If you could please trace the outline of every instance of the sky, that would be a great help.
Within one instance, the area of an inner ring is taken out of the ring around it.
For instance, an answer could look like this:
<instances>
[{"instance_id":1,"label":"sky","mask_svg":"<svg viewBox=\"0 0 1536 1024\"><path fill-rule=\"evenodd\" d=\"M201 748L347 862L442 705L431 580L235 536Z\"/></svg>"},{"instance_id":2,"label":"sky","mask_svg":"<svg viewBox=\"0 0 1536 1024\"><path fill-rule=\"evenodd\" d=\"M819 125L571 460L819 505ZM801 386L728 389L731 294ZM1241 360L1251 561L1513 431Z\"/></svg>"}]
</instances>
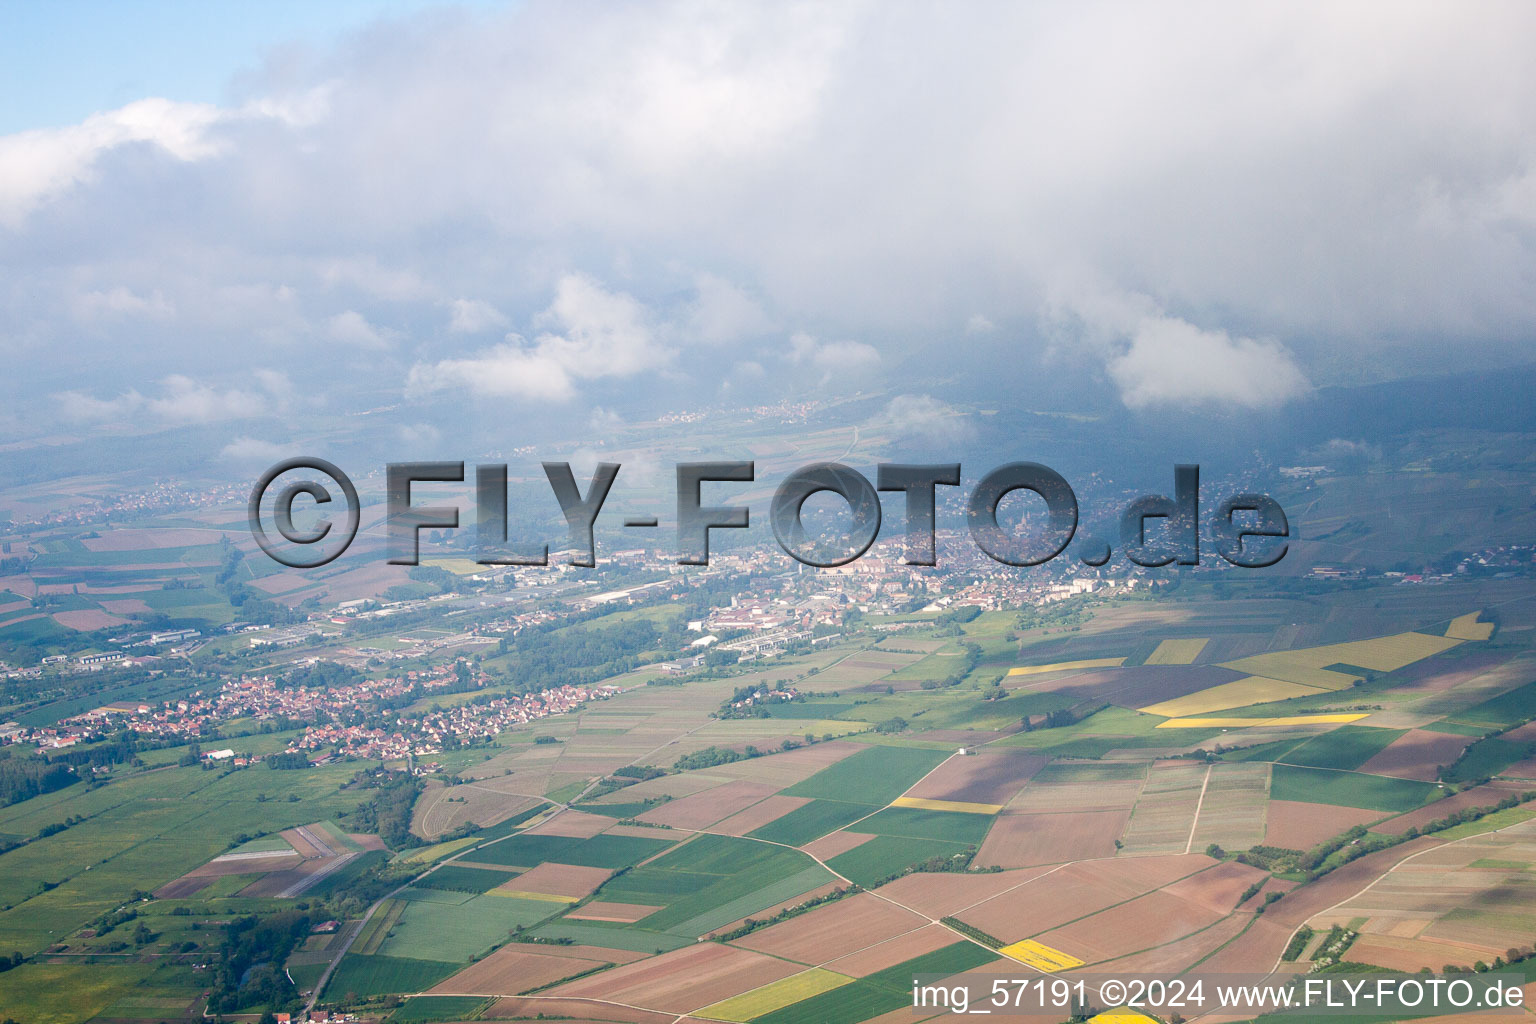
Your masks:
<instances>
[{"instance_id":1,"label":"sky","mask_svg":"<svg viewBox=\"0 0 1536 1024\"><path fill-rule=\"evenodd\" d=\"M329 0L323 3L282 0L246 3L235 0L167 0L127 3L104 0L0 0L0 134L67 125L152 95L188 102L227 102L239 76L258 70L268 57L286 50L330 48L341 38L379 20L404 16L430 6L421 0Z\"/></svg>"},{"instance_id":2,"label":"sky","mask_svg":"<svg viewBox=\"0 0 1536 1024\"><path fill-rule=\"evenodd\" d=\"M231 446L262 452L284 444L283 411L332 415L388 406L403 436L467 408L543 422L602 423L679 407L872 388L917 409L934 400L924 374L943 366L990 393L1046 387L1143 415L1294 408L1328 384L1530 362L1536 295L1536 6L1518 3L1277 5L745 3L529 3L507 6L5 4L0 48L0 355L13 372L0 381L0 440L145 425L226 424Z\"/></svg>"}]
</instances>

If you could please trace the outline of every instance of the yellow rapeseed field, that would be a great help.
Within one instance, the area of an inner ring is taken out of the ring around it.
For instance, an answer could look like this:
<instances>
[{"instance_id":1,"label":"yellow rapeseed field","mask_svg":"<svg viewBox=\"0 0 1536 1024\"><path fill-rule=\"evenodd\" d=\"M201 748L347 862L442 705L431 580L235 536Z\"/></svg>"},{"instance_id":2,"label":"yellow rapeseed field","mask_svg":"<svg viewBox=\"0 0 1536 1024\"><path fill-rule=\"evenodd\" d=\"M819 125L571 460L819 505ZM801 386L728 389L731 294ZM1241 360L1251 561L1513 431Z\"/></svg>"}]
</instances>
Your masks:
<instances>
[{"instance_id":1,"label":"yellow rapeseed field","mask_svg":"<svg viewBox=\"0 0 1536 1024\"><path fill-rule=\"evenodd\" d=\"M1014 943L999 950L1001 954L1025 964L1047 972L1057 972L1084 965L1084 961L1032 939Z\"/></svg>"}]
</instances>

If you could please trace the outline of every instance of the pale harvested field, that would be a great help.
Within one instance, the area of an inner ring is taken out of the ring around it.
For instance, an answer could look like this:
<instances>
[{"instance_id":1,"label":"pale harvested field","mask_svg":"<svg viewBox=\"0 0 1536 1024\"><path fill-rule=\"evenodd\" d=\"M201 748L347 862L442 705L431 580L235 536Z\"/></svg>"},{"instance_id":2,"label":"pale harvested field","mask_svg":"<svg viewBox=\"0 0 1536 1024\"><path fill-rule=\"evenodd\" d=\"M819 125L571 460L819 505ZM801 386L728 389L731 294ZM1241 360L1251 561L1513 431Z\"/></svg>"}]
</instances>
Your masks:
<instances>
[{"instance_id":1,"label":"pale harvested field","mask_svg":"<svg viewBox=\"0 0 1536 1024\"><path fill-rule=\"evenodd\" d=\"M592 901L565 915L564 919L599 921L622 923L634 923L662 908L655 906L597 901Z\"/></svg>"},{"instance_id":2,"label":"pale harvested field","mask_svg":"<svg viewBox=\"0 0 1536 1024\"><path fill-rule=\"evenodd\" d=\"M1006 811L1016 813L1103 810L1129 810L1134 806L1144 784L1140 780L1046 784L1035 779L1007 804Z\"/></svg>"},{"instance_id":3,"label":"pale harvested field","mask_svg":"<svg viewBox=\"0 0 1536 1024\"><path fill-rule=\"evenodd\" d=\"M1473 737L1412 729L1395 740L1359 768L1361 772L1432 782L1437 779L1437 766L1449 766L1459 757L1463 749L1473 741Z\"/></svg>"},{"instance_id":4,"label":"pale harvested field","mask_svg":"<svg viewBox=\"0 0 1536 1024\"><path fill-rule=\"evenodd\" d=\"M799 972L802 967L743 949L714 943L701 943L562 985L550 991L552 995L593 997L681 1014L711 1004Z\"/></svg>"},{"instance_id":5,"label":"pale harvested field","mask_svg":"<svg viewBox=\"0 0 1536 1024\"><path fill-rule=\"evenodd\" d=\"M1467 966L1477 959L1489 960L1513 946L1528 945L1536 904L1536 823L1528 821L1491 833L1444 845L1399 863L1346 902L1313 918L1314 927L1365 917L1362 940L1372 939L1365 951L1379 954L1383 959L1365 961L1390 966L1416 958L1436 970L1444 962Z\"/></svg>"},{"instance_id":6,"label":"pale harvested field","mask_svg":"<svg viewBox=\"0 0 1536 1024\"><path fill-rule=\"evenodd\" d=\"M149 528L125 528L112 530L96 538L85 538L80 542L91 552L116 552L217 544L225 534L221 531L190 528L153 529Z\"/></svg>"},{"instance_id":7,"label":"pale harvested field","mask_svg":"<svg viewBox=\"0 0 1536 1024\"><path fill-rule=\"evenodd\" d=\"M956 934L941 925L929 924L851 953L826 964L828 970L855 977L861 977L952 944L959 939Z\"/></svg>"},{"instance_id":8,"label":"pale harvested field","mask_svg":"<svg viewBox=\"0 0 1536 1024\"><path fill-rule=\"evenodd\" d=\"M1208 767L1200 763L1183 761L1155 763L1150 770L1140 797L1133 810L1124 835L1124 848L1128 853L1181 854L1188 848Z\"/></svg>"},{"instance_id":9,"label":"pale harvested field","mask_svg":"<svg viewBox=\"0 0 1536 1024\"><path fill-rule=\"evenodd\" d=\"M583 959L546 955L531 951L536 948L528 944L510 943L441 982L428 992L487 995L514 995L555 982L609 962L604 959Z\"/></svg>"},{"instance_id":10,"label":"pale harvested field","mask_svg":"<svg viewBox=\"0 0 1536 1024\"><path fill-rule=\"evenodd\" d=\"M612 873L611 869L544 862L509 880L497 889L508 893L521 892L576 898L581 898L595 891Z\"/></svg>"},{"instance_id":11,"label":"pale harvested field","mask_svg":"<svg viewBox=\"0 0 1536 1024\"><path fill-rule=\"evenodd\" d=\"M1386 816L1384 812L1322 804L1273 800L1268 803L1264 843L1271 846L1303 851L1356 825L1368 825Z\"/></svg>"},{"instance_id":12,"label":"pale harvested field","mask_svg":"<svg viewBox=\"0 0 1536 1024\"><path fill-rule=\"evenodd\" d=\"M847 831L836 831L817 839L801 847L803 851L820 860L825 861L873 839L874 835Z\"/></svg>"},{"instance_id":13,"label":"pale harvested field","mask_svg":"<svg viewBox=\"0 0 1536 1024\"><path fill-rule=\"evenodd\" d=\"M1263 763L1251 764L1233 763L1213 765L1194 832L1193 850L1203 850L1213 842L1227 849L1242 850L1262 843L1264 839L1270 775L1270 765Z\"/></svg>"},{"instance_id":14,"label":"pale harvested field","mask_svg":"<svg viewBox=\"0 0 1536 1024\"><path fill-rule=\"evenodd\" d=\"M848 897L735 940L734 945L815 966L835 958L841 953L877 943L923 926L924 918L868 893Z\"/></svg>"},{"instance_id":15,"label":"pale harvested field","mask_svg":"<svg viewBox=\"0 0 1536 1024\"><path fill-rule=\"evenodd\" d=\"M104 611L91 609L54 612L52 617L61 625L79 631L91 631L125 625L129 620L110 614Z\"/></svg>"},{"instance_id":16,"label":"pale harvested field","mask_svg":"<svg viewBox=\"0 0 1536 1024\"><path fill-rule=\"evenodd\" d=\"M974 755L952 757L914 785L903 795L922 798L1004 805L1048 762L1048 758L1022 749L984 748Z\"/></svg>"},{"instance_id":17,"label":"pale harvested field","mask_svg":"<svg viewBox=\"0 0 1536 1024\"><path fill-rule=\"evenodd\" d=\"M776 793L777 787L758 782L734 781L684 798L671 801L639 816L639 820L686 829L702 829L743 810Z\"/></svg>"},{"instance_id":18,"label":"pale harvested field","mask_svg":"<svg viewBox=\"0 0 1536 1024\"><path fill-rule=\"evenodd\" d=\"M590 838L603 832L611 826L614 820L605 816L568 808L560 811L533 828L527 830L528 834L551 835L578 838Z\"/></svg>"},{"instance_id":19,"label":"pale harvested field","mask_svg":"<svg viewBox=\"0 0 1536 1024\"><path fill-rule=\"evenodd\" d=\"M610 803L628 803L663 797L678 799L708 790L729 781L727 777L716 774L717 768L695 772L687 772L675 775L669 775L640 782L599 798L594 803L599 805Z\"/></svg>"},{"instance_id":20,"label":"pale harvested field","mask_svg":"<svg viewBox=\"0 0 1536 1024\"><path fill-rule=\"evenodd\" d=\"M779 818L793 810L810 802L808 798L774 795L715 824L711 831L729 835L742 836Z\"/></svg>"},{"instance_id":21,"label":"pale harvested field","mask_svg":"<svg viewBox=\"0 0 1536 1024\"><path fill-rule=\"evenodd\" d=\"M1115 856L1116 849L1114 843L1122 834L1130 816L1128 810L1112 810L1035 814L1005 813L997 817L975 859L977 867L1022 867Z\"/></svg>"},{"instance_id":22,"label":"pale harvested field","mask_svg":"<svg viewBox=\"0 0 1536 1024\"><path fill-rule=\"evenodd\" d=\"M418 800L412 814L412 831L424 838L434 839L466 823L489 826L543 802L532 797L498 791L489 783L475 783L451 787L431 784Z\"/></svg>"},{"instance_id":23,"label":"pale harvested field","mask_svg":"<svg viewBox=\"0 0 1536 1024\"><path fill-rule=\"evenodd\" d=\"M99 602L104 610L110 613L124 614L137 613L149 613L152 609L141 599L131 598L123 599L104 599Z\"/></svg>"}]
</instances>

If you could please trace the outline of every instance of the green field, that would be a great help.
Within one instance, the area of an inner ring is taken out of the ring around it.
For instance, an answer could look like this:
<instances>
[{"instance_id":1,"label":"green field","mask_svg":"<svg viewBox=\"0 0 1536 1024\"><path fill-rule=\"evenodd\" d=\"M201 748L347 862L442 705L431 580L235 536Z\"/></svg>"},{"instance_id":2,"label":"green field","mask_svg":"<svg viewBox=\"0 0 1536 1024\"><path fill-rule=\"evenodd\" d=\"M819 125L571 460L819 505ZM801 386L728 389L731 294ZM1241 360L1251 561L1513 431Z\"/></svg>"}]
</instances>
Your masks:
<instances>
[{"instance_id":1,"label":"green field","mask_svg":"<svg viewBox=\"0 0 1536 1024\"><path fill-rule=\"evenodd\" d=\"M1380 811L1403 812L1414 809L1442 795L1443 791L1433 784L1346 771L1337 771L1280 764L1273 769L1270 799L1322 803Z\"/></svg>"},{"instance_id":2,"label":"green field","mask_svg":"<svg viewBox=\"0 0 1536 1024\"><path fill-rule=\"evenodd\" d=\"M515 927L529 927L565 909L564 905L549 901L524 899L489 893L470 898L462 902L409 901L379 949L380 954L391 957L464 963L509 938Z\"/></svg>"},{"instance_id":3,"label":"green field","mask_svg":"<svg viewBox=\"0 0 1536 1024\"><path fill-rule=\"evenodd\" d=\"M752 1024L856 1024L911 1005L913 980L918 975L948 976L980 966L996 959L998 954L977 944L960 942L880 971L848 984L756 1018Z\"/></svg>"},{"instance_id":4,"label":"green field","mask_svg":"<svg viewBox=\"0 0 1536 1024\"><path fill-rule=\"evenodd\" d=\"M886 836L942 840L961 844L980 845L992 823L992 817L982 814L959 813L904 807L889 807L860 822L856 831Z\"/></svg>"},{"instance_id":5,"label":"green field","mask_svg":"<svg viewBox=\"0 0 1536 1024\"><path fill-rule=\"evenodd\" d=\"M489 1004L490 1000L479 997L435 996L418 996L410 999L386 1019L391 1024L429 1024L433 1022L469 1019L483 1007Z\"/></svg>"},{"instance_id":6,"label":"green field","mask_svg":"<svg viewBox=\"0 0 1536 1024\"><path fill-rule=\"evenodd\" d=\"M1456 783L1491 778L1510 766L1531 756L1536 752L1536 744L1515 742L1491 736L1471 744L1456 763L1449 767L1443 776L1445 781Z\"/></svg>"},{"instance_id":7,"label":"green field","mask_svg":"<svg viewBox=\"0 0 1536 1024\"><path fill-rule=\"evenodd\" d=\"M964 852L966 844L930 839L881 835L827 861L828 866L852 881L865 886L871 886L911 865L936 857L949 857Z\"/></svg>"},{"instance_id":8,"label":"green field","mask_svg":"<svg viewBox=\"0 0 1536 1024\"><path fill-rule=\"evenodd\" d=\"M476 893L486 892L515 876L516 872L478 868L463 867L450 863L438 868L415 882L414 887L421 888Z\"/></svg>"},{"instance_id":9,"label":"green field","mask_svg":"<svg viewBox=\"0 0 1536 1024\"><path fill-rule=\"evenodd\" d=\"M1536 717L1536 681L1448 716L1448 722L1480 727L1505 729Z\"/></svg>"},{"instance_id":10,"label":"green field","mask_svg":"<svg viewBox=\"0 0 1536 1024\"><path fill-rule=\"evenodd\" d=\"M143 965L35 964L28 964L0 974L0 1020L8 1017L25 1024L72 1024L100 1014L124 996L133 992L151 974L152 968Z\"/></svg>"},{"instance_id":11,"label":"green field","mask_svg":"<svg viewBox=\"0 0 1536 1024\"><path fill-rule=\"evenodd\" d=\"M598 890L601 900L660 906L664 909L647 916L642 922L645 931L670 931L693 936L799 894L832 877L807 856L796 851L743 839L703 835L653 862L614 879ZM777 895L787 887L796 891Z\"/></svg>"},{"instance_id":12,"label":"green field","mask_svg":"<svg viewBox=\"0 0 1536 1024\"><path fill-rule=\"evenodd\" d=\"M349 954L333 974L324 995L331 1000L385 994L425 991L453 973L459 966L446 962L409 959L391 956Z\"/></svg>"},{"instance_id":13,"label":"green field","mask_svg":"<svg viewBox=\"0 0 1536 1024\"><path fill-rule=\"evenodd\" d=\"M600 835L587 839L548 835L518 835L495 843L477 851L473 859L478 862L530 868L546 862L615 869L627 867L658 853L674 843L672 839L653 839L641 837Z\"/></svg>"},{"instance_id":14,"label":"green field","mask_svg":"<svg viewBox=\"0 0 1536 1024\"><path fill-rule=\"evenodd\" d=\"M838 829L871 813L874 808L868 805L816 799L749 833L752 837L793 846L800 846Z\"/></svg>"},{"instance_id":15,"label":"green field","mask_svg":"<svg viewBox=\"0 0 1536 1024\"><path fill-rule=\"evenodd\" d=\"M175 767L129 775L92 790L80 784L0 810L0 833L26 836L72 817L84 819L63 831L0 855L0 906L10 907L0 913L0 949L31 953L62 938L96 916L115 907L133 890L152 890L224 852L239 834L253 835L336 817L354 810L369 794L341 791L359 767L353 763L300 772L275 772L255 767L230 773Z\"/></svg>"},{"instance_id":16,"label":"green field","mask_svg":"<svg viewBox=\"0 0 1536 1024\"><path fill-rule=\"evenodd\" d=\"M785 795L865 803L884 807L949 756L944 751L898 746L873 746L831 765L784 791Z\"/></svg>"},{"instance_id":17,"label":"green field","mask_svg":"<svg viewBox=\"0 0 1536 1024\"><path fill-rule=\"evenodd\" d=\"M1407 731L1359 726L1345 725L1296 745L1283 758L1289 764L1322 768L1349 769L1358 768Z\"/></svg>"}]
</instances>

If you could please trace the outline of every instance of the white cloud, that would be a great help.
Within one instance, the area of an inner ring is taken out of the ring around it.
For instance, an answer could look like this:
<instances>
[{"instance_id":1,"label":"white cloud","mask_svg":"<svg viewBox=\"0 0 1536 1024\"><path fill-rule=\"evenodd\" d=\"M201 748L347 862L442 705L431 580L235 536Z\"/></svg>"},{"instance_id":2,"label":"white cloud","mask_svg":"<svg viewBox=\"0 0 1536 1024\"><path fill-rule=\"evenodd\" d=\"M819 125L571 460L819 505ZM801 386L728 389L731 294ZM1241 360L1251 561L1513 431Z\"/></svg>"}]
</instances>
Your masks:
<instances>
[{"instance_id":1,"label":"white cloud","mask_svg":"<svg viewBox=\"0 0 1536 1024\"><path fill-rule=\"evenodd\" d=\"M840 378L845 383L854 383L849 379L858 374L871 371L880 364L881 358L879 351L872 346L862 342L845 340L823 343L805 332L797 332L790 337L789 361L794 365L811 367L821 372L821 384Z\"/></svg>"},{"instance_id":2,"label":"white cloud","mask_svg":"<svg viewBox=\"0 0 1536 1024\"><path fill-rule=\"evenodd\" d=\"M273 464L290 453L290 449L274 443L254 438L241 436L228 443L220 452L220 459L231 462L250 464Z\"/></svg>"},{"instance_id":3,"label":"white cloud","mask_svg":"<svg viewBox=\"0 0 1536 1024\"><path fill-rule=\"evenodd\" d=\"M100 399L80 391L66 391L54 395L62 419L77 423L137 421L147 417L169 425L193 424L277 414L285 408L292 390L286 376L276 371L258 370L255 374L259 387L255 389L232 388L218 389L181 374L171 375L160 382L160 393L156 396L147 396L132 388L113 398Z\"/></svg>"},{"instance_id":4,"label":"white cloud","mask_svg":"<svg viewBox=\"0 0 1536 1024\"><path fill-rule=\"evenodd\" d=\"M0 223L15 228L35 206L90 178L95 161L105 152L128 143L151 143L178 161L201 160L220 152L220 145L207 137L209 128L226 115L214 106L153 98L137 101L117 110L96 114L77 125L59 129L35 130L0 137Z\"/></svg>"},{"instance_id":5,"label":"white cloud","mask_svg":"<svg viewBox=\"0 0 1536 1024\"><path fill-rule=\"evenodd\" d=\"M1176 317L1161 316L1142 319L1134 330L1127 349L1107 361L1107 370L1119 389L1123 403L1132 408L1203 405L1209 404L1248 407L1272 407L1308 393L1312 387L1284 347L1275 341L1230 336L1226 331L1202 329Z\"/></svg>"},{"instance_id":6,"label":"white cloud","mask_svg":"<svg viewBox=\"0 0 1536 1024\"><path fill-rule=\"evenodd\" d=\"M721 277L706 272L695 275L696 298L689 309L687 328L692 337L707 344L729 343L764 334L772 329L772 322L759 303L742 289Z\"/></svg>"},{"instance_id":7,"label":"white cloud","mask_svg":"<svg viewBox=\"0 0 1536 1024\"><path fill-rule=\"evenodd\" d=\"M933 340L1031 321L1079 280L1147 297L1152 323L1119 325L1109 339L1069 339L1145 407L1189 401L1268 403L1372 359L1394 372L1461 369L1530 357L1536 310L1536 117L1535 6L1403 3L1387 21L1351 5L1198 5L1188 19L1141 7L1060 6L714 5L665 1L649 6L525 4L385 20L309 60L288 55L238 83L249 104L223 108L150 99L61 128L0 138L0 330L14 382L61 363L89 368L142 359L135 381L181 372L226 376L268 345L311 341L333 328L375 347L391 339L377 327L496 340L513 324L531 340L416 350L403 365L378 347L329 354L359 391L398 385L410 358L413 385L568 397L599 377L723 372L796 326L818 337L876 339L891 363ZM800 362L825 380L831 365L874 365L866 342L830 342ZM1191 346L1239 375L1225 386L1196 366L1170 377L1162 368ZM1039 340L1023 335L997 371L999 386L1036 368ZM2 398L36 401L18 382Z\"/></svg>"},{"instance_id":8,"label":"white cloud","mask_svg":"<svg viewBox=\"0 0 1536 1024\"><path fill-rule=\"evenodd\" d=\"M534 322L546 329L530 343L512 334L506 342L469 357L415 364L408 374L407 389L416 393L456 388L484 396L510 396L563 402L575 395L577 381L604 378L624 378L661 367L672 359L674 352L658 343L644 307L628 294L610 292L585 275L568 275L560 281L552 304Z\"/></svg>"},{"instance_id":9,"label":"white cloud","mask_svg":"<svg viewBox=\"0 0 1536 1024\"><path fill-rule=\"evenodd\" d=\"M108 290L95 290L81 296L76 307L81 316L91 320L136 317L152 319L168 319L174 315L175 309L158 288L147 295L140 295L125 286L118 286Z\"/></svg>"},{"instance_id":10,"label":"white cloud","mask_svg":"<svg viewBox=\"0 0 1536 1024\"><path fill-rule=\"evenodd\" d=\"M387 349L391 344L391 333L383 330L370 323L360 312L349 310L329 318L326 322L326 333L331 340L350 346L371 350Z\"/></svg>"},{"instance_id":11,"label":"white cloud","mask_svg":"<svg viewBox=\"0 0 1536 1024\"><path fill-rule=\"evenodd\" d=\"M975 437L975 428L967 413L929 395L899 395L891 400L880 414L872 420L872 425L883 431L888 431L899 440L911 440L935 446L954 446Z\"/></svg>"},{"instance_id":12,"label":"white cloud","mask_svg":"<svg viewBox=\"0 0 1536 1024\"><path fill-rule=\"evenodd\" d=\"M504 329L510 325L506 316L489 303L484 301L459 298L449 301L450 315L449 330L456 333L482 333L495 329Z\"/></svg>"}]
</instances>

